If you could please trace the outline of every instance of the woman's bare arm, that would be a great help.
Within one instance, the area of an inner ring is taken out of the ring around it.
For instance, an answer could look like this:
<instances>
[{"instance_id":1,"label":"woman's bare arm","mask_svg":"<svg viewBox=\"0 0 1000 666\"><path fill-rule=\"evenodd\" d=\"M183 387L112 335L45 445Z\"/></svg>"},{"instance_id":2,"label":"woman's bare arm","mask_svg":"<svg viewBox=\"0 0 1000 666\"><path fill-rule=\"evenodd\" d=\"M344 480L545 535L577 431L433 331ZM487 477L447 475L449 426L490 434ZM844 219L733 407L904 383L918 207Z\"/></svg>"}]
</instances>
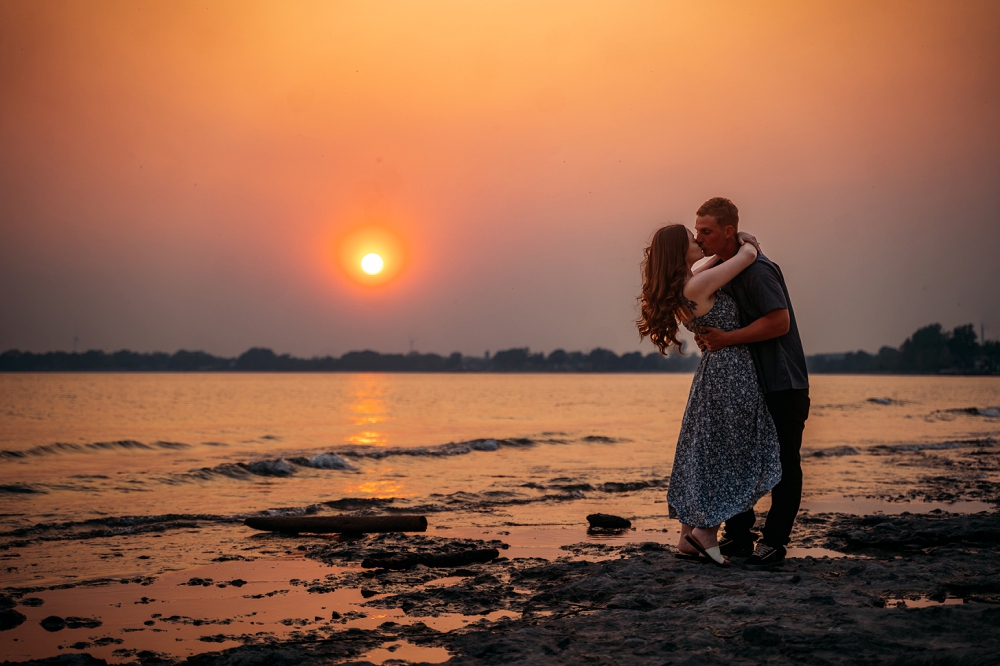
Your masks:
<instances>
[{"instance_id":1,"label":"woman's bare arm","mask_svg":"<svg viewBox=\"0 0 1000 666\"><path fill-rule=\"evenodd\" d=\"M716 255L713 255L706 257L695 264L692 268L692 274L696 275L697 274L713 266L717 261Z\"/></svg>"},{"instance_id":2,"label":"woman's bare arm","mask_svg":"<svg viewBox=\"0 0 1000 666\"><path fill-rule=\"evenodd\" d=\"M744 243L735 256L719 265L701 271L690 278L684 288L684 296L695 302L704 302L708 296L714 293L755 261L757 254L756 248L749 243Z\"/></svg>"}]
</instances>

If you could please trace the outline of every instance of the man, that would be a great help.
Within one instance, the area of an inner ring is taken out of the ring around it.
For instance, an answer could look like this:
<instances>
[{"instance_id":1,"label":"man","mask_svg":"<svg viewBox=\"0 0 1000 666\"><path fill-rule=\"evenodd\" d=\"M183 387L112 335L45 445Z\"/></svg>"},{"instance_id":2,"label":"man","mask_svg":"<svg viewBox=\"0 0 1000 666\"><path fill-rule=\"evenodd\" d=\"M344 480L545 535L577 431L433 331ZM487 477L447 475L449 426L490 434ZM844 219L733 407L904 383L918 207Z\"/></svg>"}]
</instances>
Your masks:
<instances>
[{"instance_id":1,"label":"man","mask_svg":"<svg viewBox=\"0 0 1000 666\"><path fill-rule=\"evenodd\" d=\"M748 569L771 569L783 563L791 532L801 500L802 478L800 451L802 436L809 409L808 381L805 358L787 289L780 268L759 252L756 261L723 288L738 304L742 327L731 332L707 326L696 339L702 350L715 351L732 345L747 344L754 360L759 382L778 434L783 479L771 490L772 504L762 531L763 539L754 548L755 536L751 531L756 521L753 508L726 521L724 534L720 544L722 554L732 556L749 556L744 565ZM724 261L734 256L738 250L738 209L730 200L718 197L705 202L697 211L695 240L707 256L713 255Z\"/></svg>"}]
</instances>

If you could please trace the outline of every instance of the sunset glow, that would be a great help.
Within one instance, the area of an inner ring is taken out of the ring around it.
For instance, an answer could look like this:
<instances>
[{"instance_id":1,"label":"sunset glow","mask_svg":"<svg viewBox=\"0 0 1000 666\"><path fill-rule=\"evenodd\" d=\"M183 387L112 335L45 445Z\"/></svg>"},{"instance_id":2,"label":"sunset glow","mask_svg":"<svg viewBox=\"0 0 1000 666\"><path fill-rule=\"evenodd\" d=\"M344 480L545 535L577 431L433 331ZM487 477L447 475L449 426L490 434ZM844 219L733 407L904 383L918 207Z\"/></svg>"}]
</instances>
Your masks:
<instances>
[{"instance_id":1,"label":"sunset glow","mask_svg":"<svg viewBox=\"0 0 1000 666\"><path fill-rule=\"evenodd\" d=\"M364 287L380 287L393 281L401 275L405 266L407 254L400 236L387 226L379 224L369 224L356 227L341 236L336 243L336 262L340 267L339 283L345 275L352 284Z\"/></svg>"},{"instance_id":2,"label":"sunset glow","mask_svg":"<svg viewBox=\"0 0 1000 666\"><path fill-rule=\"evenodd\" d=\"M305 357L361 349L406 352L413 337L424 351L474 353L514 347L653 351L634 330L639 260L651 232L666 221L692 224L696 208L711 196L727 196L739 205L741 227L756 234L789 281L807 352L834 352L899 344L920 325L937 321L947 328L981 320L989 337L1000 329L1000 249L997 184L1000 125L1000 2L740 2L514 3L213 2L0 2L0 349L71 350L125 348L145 351L195 349L233 356L261 343ZM382 271L369 274L360 263L368 253L382 257Z\"/></svg>"},{"instance_id":3,"label":"sunset glow","mask_svg":"<svg viewBox=\"0 0 1000 666\"><path fill-rule=\"evenodd\" d=\"M361 267L364 272L369 275L377 275L383 270L384 262L381 256L376 253L368 253L361 260Z\"/></svg>"}]
</instances>

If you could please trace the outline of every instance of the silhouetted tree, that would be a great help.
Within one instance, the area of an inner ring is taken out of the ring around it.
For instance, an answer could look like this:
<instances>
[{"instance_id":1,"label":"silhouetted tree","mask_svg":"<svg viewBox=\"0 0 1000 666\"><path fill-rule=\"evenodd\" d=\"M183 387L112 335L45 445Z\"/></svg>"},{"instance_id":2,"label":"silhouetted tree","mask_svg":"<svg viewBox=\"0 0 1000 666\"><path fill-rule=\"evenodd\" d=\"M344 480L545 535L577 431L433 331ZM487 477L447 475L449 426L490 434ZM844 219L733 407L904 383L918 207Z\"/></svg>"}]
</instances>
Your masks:
<instances>
[{"instance_id":1,"label":"silhouetted tree","mask_svg":"<svg viewBox=\"0 0 1000 666\"><path fill-rule=\"evenodd\" d=\"M906 339L901 347L903 365L911 371L921 373L936 372L948 365L947 335L943 332L940 324L936 323L919 329L910 337Z\"/></svg>"},{"instance_id":2,"label":"silhouetted tree","mask_svg":"<svg viewBox=\"0 0 1000 666\"><path fill-rule=\"evenodd\" d=\"M562 349L557 349L550 353L546 361L548 367L553 370L569 370L569 358L566 352Z\"/></svg>"},{"instance_id":3,"label":"silhouetted tree","mask_svg":"<svg viewBox=\"0 0 1000 666\"><path fill-rule=\"evenodd\" d=\"M627 372L634 372L642 369L644 359L642 353L637 351L622 355L619 360L619 370Z\"/></svg>"},{"instance_id":4,"label":"silhouetted tree","mask_svg":"<svg viewBox=\"0 0 1000 666\"><path fill-rule=\"evenodd\" d=\"M980 346L977 341L977 337L974 326L970 323L965 325L956 327L952 332L950 337L947 341L947 347L960 368L972 368L975 357L980 353Z\"/></svg>"}]
</instances>

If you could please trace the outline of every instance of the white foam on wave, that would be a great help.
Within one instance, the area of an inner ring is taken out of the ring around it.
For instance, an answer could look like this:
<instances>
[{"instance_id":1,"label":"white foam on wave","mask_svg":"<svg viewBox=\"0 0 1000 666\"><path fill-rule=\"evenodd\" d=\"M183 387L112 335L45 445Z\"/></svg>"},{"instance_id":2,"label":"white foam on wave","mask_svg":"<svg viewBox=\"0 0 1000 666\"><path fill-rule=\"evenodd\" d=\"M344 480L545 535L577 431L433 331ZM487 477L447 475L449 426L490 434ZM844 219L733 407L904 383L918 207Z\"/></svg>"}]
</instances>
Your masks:
<instances>
[{"instance_id":1,"label":"white foam on wave","mask_svg":"<svg viewBox=\"0 0 1000 666\"><path fill-rule=\"evenodd\" d=\"M340 470L350 470L355 468L352 465L335 453L323 453L312 457L309 461L309 466L317 469Z\"/></svg>"}]
</instances>

